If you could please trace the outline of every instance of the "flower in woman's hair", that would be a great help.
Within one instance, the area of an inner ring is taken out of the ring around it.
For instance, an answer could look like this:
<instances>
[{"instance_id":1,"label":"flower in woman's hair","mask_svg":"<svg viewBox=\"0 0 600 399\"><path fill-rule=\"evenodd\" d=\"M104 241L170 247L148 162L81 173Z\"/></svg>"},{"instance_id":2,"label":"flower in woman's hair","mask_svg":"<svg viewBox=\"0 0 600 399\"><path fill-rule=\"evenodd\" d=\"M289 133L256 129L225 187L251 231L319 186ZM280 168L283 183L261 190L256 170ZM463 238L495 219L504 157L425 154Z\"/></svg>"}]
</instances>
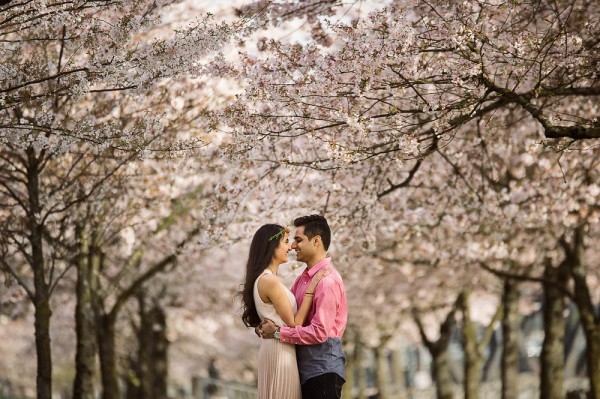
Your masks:
<instances>
[{"instance_id":1,"label":"flower in woman's hair","mask_svg":"<svg viewBox=\"0 0 600 399\"><path fill-rule=\"evenodd\" d=\"M286 226L281 230L275 234L271 236L268 240L269 242L275 239L277 239L284 233L289 233L289 227Z\"/></svg>"}]
</instances>

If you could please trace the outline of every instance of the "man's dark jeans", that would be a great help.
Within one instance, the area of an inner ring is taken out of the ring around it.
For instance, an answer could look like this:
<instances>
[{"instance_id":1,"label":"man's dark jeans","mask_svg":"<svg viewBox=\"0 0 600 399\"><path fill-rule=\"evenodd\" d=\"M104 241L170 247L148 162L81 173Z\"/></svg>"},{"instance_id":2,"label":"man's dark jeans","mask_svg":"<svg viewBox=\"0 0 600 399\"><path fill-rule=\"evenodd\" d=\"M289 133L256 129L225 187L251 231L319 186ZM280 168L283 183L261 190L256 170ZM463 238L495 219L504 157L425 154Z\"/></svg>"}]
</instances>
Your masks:
<instances>
[{"instance_id":1,"label":"man's dark jeans","mask_svg":"<svg viewBox=\"0 0 600 399\"><path fill-rule=\"evenodd\" d=\"M341 395L342 387L345 381L342 377L335 373L328 373L308 379L301 387L303 399L340 399Z\"/></svg>"}]
</instances>

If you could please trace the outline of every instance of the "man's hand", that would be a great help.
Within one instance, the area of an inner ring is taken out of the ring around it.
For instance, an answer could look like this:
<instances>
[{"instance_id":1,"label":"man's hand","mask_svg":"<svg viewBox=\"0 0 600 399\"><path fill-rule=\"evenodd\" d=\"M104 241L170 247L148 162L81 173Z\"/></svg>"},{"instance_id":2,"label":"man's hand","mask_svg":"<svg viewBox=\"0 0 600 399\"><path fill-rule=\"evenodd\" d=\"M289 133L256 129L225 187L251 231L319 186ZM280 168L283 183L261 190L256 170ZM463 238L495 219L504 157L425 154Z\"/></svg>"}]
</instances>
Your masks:
<instances>
[{"instance_id":1,"label":"man's hand","mask_svg":"<svg viewBox=\"0 0 600 399\"><path fill-rule=\"evenodd\" d=\"M255 333L260 337L264 339L272 339L273 337L273 333L277 330L277 326L273 321L269 319L264 319L255 329Z\"/></svg>"},{"instance_id":2,"label":"man's hand","mask_svg":"<svg viewBox=\"0 0 600 399\"><path fill-rule=\"evenodd\" d=\"M255 328L255 334L260 338L262 338L261 331L261 326L264 322L264 321L262 322L258 325Z\"/></svg>"}]
</instances>

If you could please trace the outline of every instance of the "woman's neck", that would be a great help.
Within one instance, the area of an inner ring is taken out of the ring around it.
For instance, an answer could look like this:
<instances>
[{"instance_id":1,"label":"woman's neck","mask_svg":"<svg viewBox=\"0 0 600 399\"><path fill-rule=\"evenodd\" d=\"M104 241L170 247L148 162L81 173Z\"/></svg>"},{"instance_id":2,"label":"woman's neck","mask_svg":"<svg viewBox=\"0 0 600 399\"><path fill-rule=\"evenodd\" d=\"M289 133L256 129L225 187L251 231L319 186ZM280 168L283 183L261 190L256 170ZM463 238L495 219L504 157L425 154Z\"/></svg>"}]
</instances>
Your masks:
<instances>
[{"instance_id":1,"label":"woman's neck","mask_svg":"<svg viewBox=\"0 0 600 399\"><path fill-rule=\"evenodd\" d=\"M277 275L278 274L279 264L269 264L267 268L275 275Z\"/></svg>"}]
</instances>

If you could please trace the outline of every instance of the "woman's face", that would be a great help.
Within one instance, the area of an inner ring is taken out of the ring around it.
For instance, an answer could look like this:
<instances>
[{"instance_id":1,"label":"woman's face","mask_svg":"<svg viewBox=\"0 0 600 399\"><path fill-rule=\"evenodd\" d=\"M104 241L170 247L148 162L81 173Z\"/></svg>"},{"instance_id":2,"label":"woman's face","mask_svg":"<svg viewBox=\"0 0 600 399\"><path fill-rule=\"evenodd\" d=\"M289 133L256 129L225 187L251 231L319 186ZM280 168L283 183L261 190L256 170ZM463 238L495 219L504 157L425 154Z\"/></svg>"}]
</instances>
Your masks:
<instances>
[{"instance_id":1,"label":"woman's face","mask_svg":"<svg viewBox=\"0 0 600 399\"><path fill-rule=\"evenodd\" d=\"M278 264L284 263L288 261L288 253L291 249L289 242L289 233L285 232L283 236L279 241L279 246L275 249L274 258L275 263Z\"/></svg>"}]
</instances>

